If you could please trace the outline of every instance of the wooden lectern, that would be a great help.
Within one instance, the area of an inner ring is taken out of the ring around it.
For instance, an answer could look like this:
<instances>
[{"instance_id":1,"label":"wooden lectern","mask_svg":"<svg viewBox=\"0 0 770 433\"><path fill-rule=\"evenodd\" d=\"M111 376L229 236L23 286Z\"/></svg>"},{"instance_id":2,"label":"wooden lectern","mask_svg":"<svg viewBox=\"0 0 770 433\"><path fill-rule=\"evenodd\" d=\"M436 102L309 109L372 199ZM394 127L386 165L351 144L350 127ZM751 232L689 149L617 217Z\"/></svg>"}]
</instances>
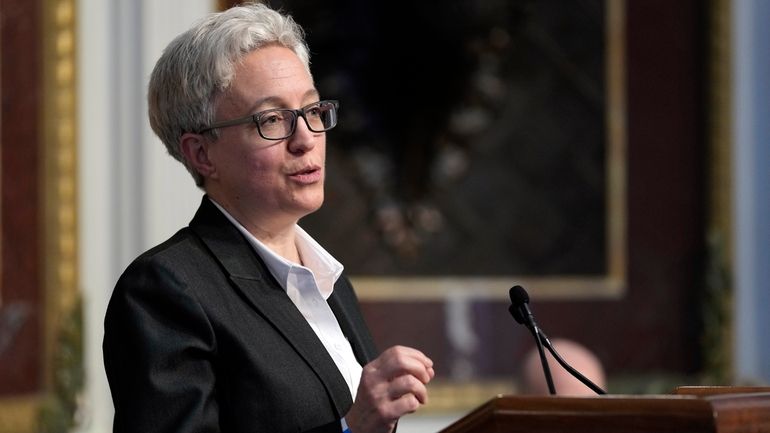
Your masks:
<instances>
[{"instance_id":1,"label":"wooden lectern","mask_svg":"<svg viewBox=\"0 0 770 433\"><path fill-rule=\"evenodd\" d=\"M671 395L638 396L614 395L590 397L530 396L499 396L486 403L445 429L440 433L519 433L594 432L621 433L661 432L698 433L770 432L770 388L750 387L680 387Z\"/></svg>"}]
</instances>

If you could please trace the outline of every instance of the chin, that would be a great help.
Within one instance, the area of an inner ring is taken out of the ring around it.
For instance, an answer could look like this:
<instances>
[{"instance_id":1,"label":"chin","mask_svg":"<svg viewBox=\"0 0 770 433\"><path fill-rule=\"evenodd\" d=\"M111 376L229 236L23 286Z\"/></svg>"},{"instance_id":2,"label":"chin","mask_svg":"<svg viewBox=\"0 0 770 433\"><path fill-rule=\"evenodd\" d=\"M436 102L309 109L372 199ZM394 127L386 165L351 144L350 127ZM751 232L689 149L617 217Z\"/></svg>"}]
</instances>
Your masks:
<instances>
[{"instance_id":1,"label":"chin","mask_svg":"<svg viewBox=\"0 0 770 433\"><path fill-rule=\"evenodd\" d=\"M321 196L309 198L307 200L303 200L302 205L303 210L305 215L307 215L315 212L321 208L323 204L324 200L323 194L319 195Z\"/></svg>"},{"instance_id":2,"label":"chin","mask_svg":"<svg viewBox=\"0 0 770 433\"><path fill-rule=\"evenodd\" d=\"M310 211L310 213L316 212L317 211L322 207L323 203L323 198L319 199L315 205L314 205Z\"/></svg>"}]
</instances>

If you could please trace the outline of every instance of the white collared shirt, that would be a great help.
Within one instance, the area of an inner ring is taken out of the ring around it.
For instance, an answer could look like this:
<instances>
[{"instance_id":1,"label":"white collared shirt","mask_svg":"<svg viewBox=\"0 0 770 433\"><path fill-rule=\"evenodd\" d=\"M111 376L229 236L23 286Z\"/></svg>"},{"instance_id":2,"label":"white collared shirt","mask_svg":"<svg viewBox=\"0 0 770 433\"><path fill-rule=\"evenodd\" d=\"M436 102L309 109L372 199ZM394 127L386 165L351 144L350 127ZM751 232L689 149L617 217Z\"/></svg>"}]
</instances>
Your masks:
<instances>
[{"instance_id":1,"label":"white collared shirt","mask_svg":"<svg viewBox=\"0 0 770 433\"><path fill-rule=\"evenodd\" d=\"M351 347L329 305L326 301L333 292L334 284L342 274L343 266L299 226L295 224L296 243L303 265L291 262L278 255L257 239L219 204L211 200L246 238L265 263L273 276L281 285L318 337L337 366L349 388L352 400L355 400L362 370L362 366L358 363Z\"/></svg>"}]
</instances>

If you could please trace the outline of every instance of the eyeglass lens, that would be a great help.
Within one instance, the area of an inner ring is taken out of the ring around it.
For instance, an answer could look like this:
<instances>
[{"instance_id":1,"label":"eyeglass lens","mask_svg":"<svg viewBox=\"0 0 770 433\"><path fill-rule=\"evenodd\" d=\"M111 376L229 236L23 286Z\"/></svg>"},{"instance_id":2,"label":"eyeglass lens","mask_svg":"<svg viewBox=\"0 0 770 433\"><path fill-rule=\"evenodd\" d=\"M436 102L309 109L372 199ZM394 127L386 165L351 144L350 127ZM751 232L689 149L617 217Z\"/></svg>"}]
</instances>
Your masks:
<instances>
[{"instance_id":1,"label":"eyeglass lens","mask_svg":"<svg viewBox=\"0 0 770 433\"><path fill-rule=\"evenodd\" d=\"M296 126L297 116L298 111L282 109L278 109L263 112L256 121L262 136L268 139L281 139L292 135ZM314 132L322 132L333 128L337 123L336 108L335 103L324 101L318 103L304 108L301 112L309 129Z\"/></svg>"}]
</instances>

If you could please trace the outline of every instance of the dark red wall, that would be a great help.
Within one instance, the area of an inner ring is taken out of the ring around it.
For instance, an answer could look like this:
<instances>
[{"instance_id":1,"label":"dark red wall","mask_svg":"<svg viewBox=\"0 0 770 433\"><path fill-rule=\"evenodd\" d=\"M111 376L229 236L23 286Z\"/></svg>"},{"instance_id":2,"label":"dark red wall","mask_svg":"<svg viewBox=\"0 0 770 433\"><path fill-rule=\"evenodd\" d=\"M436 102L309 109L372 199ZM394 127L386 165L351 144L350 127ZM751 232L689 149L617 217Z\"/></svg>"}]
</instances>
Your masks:
<instances>
[{"instance_id":1,"label":"dark red wall","mask_svg":"<svg viewBox=\"0 0 770 433\"><path fill-rule=\"evenodd\" d=\"M41 263L42 237L41 216L42 202L40 177L42 172L41 145L41 133L42 56L40 23L41 17L40 2L23 0L1 0L0 5L0 55L2 55L0 75L0 94L2 98L2 111L0 115L0 188L2 195L0 224L2 229L0 258L2 262L0 284L1 303L0 310L2 329L7 344L0 348L0 396L28 393L40 390L42 377L43 293L43 275Z\"/></svg>"}]
</instances>

